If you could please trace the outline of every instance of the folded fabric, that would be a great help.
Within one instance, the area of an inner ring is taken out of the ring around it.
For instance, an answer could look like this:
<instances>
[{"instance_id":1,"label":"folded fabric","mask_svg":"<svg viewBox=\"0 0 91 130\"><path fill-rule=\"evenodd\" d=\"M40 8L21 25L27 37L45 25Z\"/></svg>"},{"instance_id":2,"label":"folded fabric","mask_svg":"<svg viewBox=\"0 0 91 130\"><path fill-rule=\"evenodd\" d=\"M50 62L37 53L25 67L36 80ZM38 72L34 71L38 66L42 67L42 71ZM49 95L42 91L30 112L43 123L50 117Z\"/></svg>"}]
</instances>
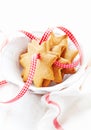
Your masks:
<instances>
[{"instance_id":1,"label":"folded fabric","mask_svg":"<svg viewBox=\"0 0 91 130\"><path fill-rule=\"evenodd\" d=\"M58 110L59 109L55 106L51 104L48 104L45 99L45 95L38 95L34 94L29 91L21 98L21 99L16 102L9 104L0 104L0 129L5 130L9 129L10 130L15 130L19 129L26 130L56 130L56 129L53 124L53 119L57 116ZM80 128L81 129L86 130L88 127L88 130L90 130L91 128L90 122L91 116L91 86L90 88L91 80L90 81L91 73L91 69L90 67L86 70L86 74L85 74L81 84L74 85L59 92L55 92L50 94L50 99L55 102L58 103L61 109L61 112L57 119L64 129L65 130L76 130ZM11 98L15 95L16 95L19 90L18 87L13 85L8 84L3 87L0 88L0 100L7 100ZM1 75L0 76L2 79Z\"/></svg>"},{"instance_id":2,"label":"folded fabric","mask_svg":"<svg viewBox=\"0 0 91 130\"><path fill-rule=\"evenodd\" d=\"M65 88L60 90L61 91L55 91L50 93L42 94L36 94L35 92L31 92L30 90L21 98L17 101L9 104L4 104L0 103L0 129L3 130L20 130L18 129L27 130L63 130L75 130L79 129L86 130L86 129L91 130L90 119L91 121L91 86L90 88L91 80L90 81L91 74L91 70L90 63L89 61L89 66L83 70L81 75L79 76L79 80L76 80L76 82L69 83ZM21 89L21 85L20 87L16 84L7 83L7 84L0 87L0 101L6 101L13 98ZM5 78L2 72L2 68L0 67L0 80L6 79ZM0 62L0 66L2 65L2 62ZM9 72L7 75L8 76Z\"/></svg>"}]
</instances>

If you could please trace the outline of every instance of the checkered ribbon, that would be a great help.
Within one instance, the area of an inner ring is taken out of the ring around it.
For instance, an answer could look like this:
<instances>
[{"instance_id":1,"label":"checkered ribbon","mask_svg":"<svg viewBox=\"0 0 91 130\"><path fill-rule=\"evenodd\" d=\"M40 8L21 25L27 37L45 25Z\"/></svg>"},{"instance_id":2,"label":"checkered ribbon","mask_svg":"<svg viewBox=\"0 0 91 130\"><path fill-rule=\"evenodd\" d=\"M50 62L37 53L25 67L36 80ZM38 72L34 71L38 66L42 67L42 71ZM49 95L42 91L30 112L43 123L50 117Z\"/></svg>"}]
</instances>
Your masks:
<instances>
[{"instance_id":1,"label":"checkered ribbon","mask_svg":"<svg viewBox=\"0 0 91 130\"><path fill-rule=\"evenodd\" d=\"M72 68L76 67L79 63L82 64L82 52L80 47L79 44L74 36L69 30L65 28L60 26L61 27L57 27L57 29L59 29L63 31L65 34L66 32L66 34L69 38L74 44L77 49L79 52L79 59L74 62L70 64L63 64L57 61L54 63L55 65L61 68ZM46 41L48 38L50 34L53 30L54 28L50 29L48 29L43 35L39 43L40 44L42 44L42 42Z\"/></svg>"},{"instance_id":2,"label":"checkered ribbon","mask_svg":"<svg viewBox=\"0 0 91 130\"><path fill-rule=\"evenodd\" d=\"M64 33L66 33L66 35L68 35L69 38L70 38L70 39L74 44L76 47L78 49L80 57L78 60L71 64L62 64L57 61L54 63L57 66L61 67L61 68L71 68L77 66L79 63L81 64L82 63L82 52L80 47L75 37L74 36L69 30L63 27L57 27L58 29L62 30ZM37 68L35 67L36 65L34 63L37 63L37 59L39 58L39 54L37 54L36 58L33 59L32 62L33 62L33 66L32 66L32 69L30 69L31 70L28 77L28 81L25 83L24 87L23 88L19 95L21 95L21 96L17 96L17 98L15 97L15 99L12 100L12 102L19 99L20 97L22 97L26 92L25 90L28 90L29 87L29 83L30 83L31 86L31 83L29 82L29 80L32 81L33 78L33 74L32 77L30 76L32 72L34 72L35 69ZM20 30L20 32L22 32L24 34L32 40L32 39L38 40L40 45L41 45L42 43L43 42L46 41L49 37L51 32L53 31L53 28L51 29L48 28L45 32L42 37L41 40L39 41L39 38L38 38L31 33L28 32L26 31ZM1 86L5 84L8 82L4 80L4 81L2 81L0 82L0 86ZM4 44L2 44L2 48L4 48L5 45L7 45L7 39L6 42L4 42ZM29 82L28 84L26 83ZM25 89L24 89L25 88ZM26 89L27 88L27 89ZM10 102L11 102L11 101Z\"/></svg>"},{"instance_id":3,"label":"checkered ribbon","mask_svg":"<svg viewBox=\"0 0 91 130\"><path fill-rule=\"evenodd\" d=\"M20 32L21 32L31 39L31 40L35 39L33 40L40 40L38 38L31 33L28 32L23 30L20 30Z\"/></svg>"},{"instance_id":4,"label":"checkered ribbon","mask_svg":"<svg viewBox=\"0 0 91 130\"><path fill-rule=\"evenodd\" d=\"M61 27L55 27L58 29L64 32L69 38L73 43L77 49L79 53L79 58L77 60L70 64L64 64L57 61L53 64L61 68L72 68L76 67L79 63L82 64L82 60L83 56L82 58L82 52L79 44L74 36L69 30L65 28L60 26ZM48 28L43 35L40 41L39 42L40 45L49 38L49 37L51 33L55 28ZM31 39L39 40L38 39L38 38L34 36L30 33L25 31L20 31L22 32Z\"/></svg>"},{"instance_id":5,"label":"checkered ribbon","mask_svg":"<svg viewBox=\"0 0 91 130\"><path fill-rule=\"evenodd\" d=\"M35 55L32 56L32 57L30 70L27 81L26 82L22 89L17 96L16 96L12 99L8 101L4 102L0 102L1 103L11 103L21 98L27 91L32 83L32 82L34 75L36 67L37 61L38 58L39 60L39 54ZM3 85L7 83L8 82L4 80L0 82L0 85Z\"/></svg>"},{"instance_id":6,"label":"checkered ribbon","mask_svg":"<svg viewBox=\"0 0 91 130\"><path fill-rule=\"evenodd\" d=\"M58 121L57 119L60 115L61 114L61 110L60 105L56 102L50 99L51 94L49 93L48 92L45 96L45 100L47 103L52 105L56 107L57 109L58 107L58 112L54 119L53 118L53 123L54 127L58 130L63 130L62 126L61 125Z\"/></svg>"}]
</instances>

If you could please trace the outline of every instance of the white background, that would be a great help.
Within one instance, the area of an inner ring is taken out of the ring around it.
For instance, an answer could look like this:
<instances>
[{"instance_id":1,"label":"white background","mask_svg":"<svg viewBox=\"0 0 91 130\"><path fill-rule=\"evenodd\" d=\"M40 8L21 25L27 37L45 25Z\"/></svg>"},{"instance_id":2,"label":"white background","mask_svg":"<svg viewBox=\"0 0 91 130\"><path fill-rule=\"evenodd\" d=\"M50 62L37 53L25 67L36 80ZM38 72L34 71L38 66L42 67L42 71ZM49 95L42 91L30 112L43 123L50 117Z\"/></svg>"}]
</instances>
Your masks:
<instances>
[{"instance_id":1,"label":"white background","mask_svg":"<svg viewBox=\"0 0 91 130\"><path fill-rule=\"evenodd\" d=\"M5 31L3 32L8 32L12 30L24 29L29 30L37 31L41 30L45 30L49 27L60 26L60 25L64 26L72 31L73 33L79 41L79 43L80 43L85 46L86 50L89 49L90 42L91 42L90 38L91 30L91 7L90 0L0 0L0 30Z\"/></svg>"},{"instance_id":2,"label":"white background","mask_svg":"<svg viewBox=\"0 0 91 130\"><path fill-rule=\"evenodd\" d=\"M21 28L40 29L46 27L59 25L63 25L68 27L77 33L78 31L79 35L81 30L86 34L88 29L89 31L91 15L90 14L91 11L90 0L0 0L0 28L4 30L8 30L12 29ZM75 29L75 30L72 29L76 28Z\"/></svg>"}]
</instances>

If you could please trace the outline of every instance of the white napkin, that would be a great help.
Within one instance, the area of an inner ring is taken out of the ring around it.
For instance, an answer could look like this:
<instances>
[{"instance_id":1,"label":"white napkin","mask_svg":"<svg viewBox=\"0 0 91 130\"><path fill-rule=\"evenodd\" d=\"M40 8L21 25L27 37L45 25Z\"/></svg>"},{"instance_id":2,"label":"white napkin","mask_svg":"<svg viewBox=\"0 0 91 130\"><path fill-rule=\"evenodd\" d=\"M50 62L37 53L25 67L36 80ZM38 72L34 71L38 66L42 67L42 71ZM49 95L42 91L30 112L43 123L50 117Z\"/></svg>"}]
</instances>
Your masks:
<instances>
[{"instance_id":1,"label":"white napkin","mask_svg":"<svg viewBox=\"0 0 91 130\"><path fill-rule=\"evenodd\" d=\"M57 130L54 125L53 123L53 119L57 116L58 112L58 107L54 105L50 104L47 103L45 99L45 95L43 95L31 93L30 89L22 98L17 101L13 103L7 104L0 104L0 130L21 130L19 129L26 130ZM91 79L91 67L88 67L79 78L78 83L77 81L71 84L70 85L69 87L60 91L55 91L51 93L50 94L50 100L57 103L59 106L61 110L61 112L57 119L58 121L62 126L64 130L75 130L79 129L86 130L86 129L91 130L90 119L91 121ZM0 101L6 101L13 98L20 91L21 87L17 86L17 84L7 84L1 87L0 88ZM0 67L0 79L1 80L5 78L5 75L2 74L2 68ZM2 66L2 62L0 62L0 65L1 67ZM7 75L8 75L12 72L9 73L8 71Z\"/></svg>"},{"instance_id":2,"label":"white napkin","mask_svg":"<svg viewBox=\"0 0 91 130\"><path fill-rule=\"evenodd\" d=\"M9 104L0 104L0 129L3 130L16 130L20 129L25 130L56 130L53 124L53 120L56 115L57 115L58 111L58 110L54 105L50 105L45 101L45 97L44 95L40 95L32 94L29 90L21 99L16 102ZM91 86L90 88L91 80L90 81L91 73L91 68L89 68L89 72L87 72L87 79L85 75L85 77L84 81L82 84L72 87L71 86L68 88L61 91L57 93L57 92L50 95L50 99L53 101L57 102L60 106L61 110L61 113L59 117L58 115L58 120L61 124L64 129L65 130L73 130L81 129L86 130L86 129L90 130L91 128L90 122L91 118ZM15 96L18 92L19 91L18 87L17 87L13 85L7 85L5 86L0 88L0 100L8 100Z\"/></svg>"}]
</instances>

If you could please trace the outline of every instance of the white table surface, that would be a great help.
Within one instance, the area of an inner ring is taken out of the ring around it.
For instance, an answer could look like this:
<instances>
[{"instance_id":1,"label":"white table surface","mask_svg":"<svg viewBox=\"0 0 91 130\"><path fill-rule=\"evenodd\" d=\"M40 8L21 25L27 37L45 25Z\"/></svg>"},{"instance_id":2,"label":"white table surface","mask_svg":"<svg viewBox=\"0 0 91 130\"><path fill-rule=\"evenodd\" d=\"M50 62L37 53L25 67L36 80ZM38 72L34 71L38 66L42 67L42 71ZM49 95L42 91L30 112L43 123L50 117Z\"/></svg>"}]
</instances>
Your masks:
<instances>
[{"instance_id":1,"label":"white table surface","mask_svg":"<svg viewBox=\"0 0 91 130\"><path fill-rule=\"evenodd\" d=\"M49 27L53 27L62 25L63 26L69 29L74 34L81 45L85 54L85 58L91 58L90 46L91 42L91 4L90 0L14 0L16 1L10 0L0 0L0 31L2 31L7 34L10 32L14 30L24 29L30 31L44 31ZM19 129L26 130L49 130L49 128L43 127L43 125L37 129L38 122L42 117L46 111L47 108L43 107L40 100L41 96L31 95L28 91L27 94L18 102L12 105L0 105L0 130L21 130ZM76 106L78 111L77 116L75 115L75 117L69 118L66 120L64 116L63 118L63 122L62 122L65 129L63 130L70 130L75 129L73 130L81 129L86 130L87 125L88 126L87 130L91 130L90 119L91 121L91 99L90 101L91 96L87 93L86 95L79 98L80 99ZM9 87L11 88L4 87L6 88L0 90L0 98L2 99L3 94L5 93L5 99L7 99L8 94L8 98L15 94L16 94L18 88L11 86ZM90 78L90 77L86 80L85 87L86 85L91 87ZM73 111L76 114L76 112L75 107ZM37 108L35 112L33 108ZM36 127L33 126L34 122ZM85 102L82 104L81 106L81 102ZM34 100L29 100L32 98ZM75 124L76 121L78 125ZM84 107L84 110L81 108ZM79 112L82 110L82 113ZM87 89L90 91L91 89ZM36 121L35 123L35 119L36 117ZM71 124L73 123L74 125Z\"/></svg>"}]
</instances>

